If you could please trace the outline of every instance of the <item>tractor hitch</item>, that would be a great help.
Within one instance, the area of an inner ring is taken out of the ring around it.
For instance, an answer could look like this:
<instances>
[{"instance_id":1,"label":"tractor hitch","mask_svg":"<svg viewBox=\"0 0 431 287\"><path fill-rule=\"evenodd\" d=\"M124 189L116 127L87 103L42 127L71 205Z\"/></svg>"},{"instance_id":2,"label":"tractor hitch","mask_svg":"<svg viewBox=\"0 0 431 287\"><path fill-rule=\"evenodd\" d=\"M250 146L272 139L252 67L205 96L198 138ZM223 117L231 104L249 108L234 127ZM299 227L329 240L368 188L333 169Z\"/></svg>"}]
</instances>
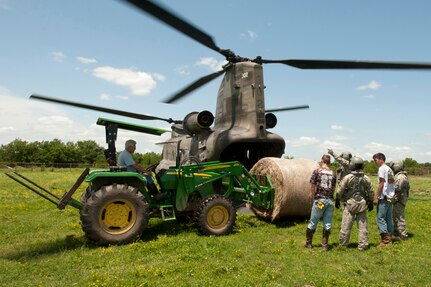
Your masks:
<instances>
[{"instance_id":1,"label":"tractor hitch","mask_svg":"<svg viewBox=\"0 0 431 287\"><path fill-rule=\"evenodd\" d=\"M5 173L7 176L21 185L32 191L41 197L52 203L56 205L58 209L62 210L68 205L72 206L78 209L82 208L81 202L72 198L72 197L75 192L85 179L85 178L89 173L89 166L84 171L79 177L73 186L61 197L58 196L24 176L15 171L12 173ZM13 168L6 166L10 169L14 169Z\"/></svg>"}]
</instances>

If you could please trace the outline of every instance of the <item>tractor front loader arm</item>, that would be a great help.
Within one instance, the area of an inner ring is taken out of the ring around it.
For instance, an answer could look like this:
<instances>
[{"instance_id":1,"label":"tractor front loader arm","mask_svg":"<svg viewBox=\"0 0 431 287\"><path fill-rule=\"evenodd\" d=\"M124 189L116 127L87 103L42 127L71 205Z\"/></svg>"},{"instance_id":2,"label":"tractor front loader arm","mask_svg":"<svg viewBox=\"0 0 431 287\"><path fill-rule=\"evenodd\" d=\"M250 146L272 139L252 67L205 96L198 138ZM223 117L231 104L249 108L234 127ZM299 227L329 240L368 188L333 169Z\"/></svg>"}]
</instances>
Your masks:
<instances>
[{"instance_id":1,"label":"tractor front loader arm","mask_svg":"<svg viewBox=\"0 0 431 287\"><path fill-rule=\"evenodd\" d=\"M62 210L68 205L72 206L78 209L82 209L82 203L72 198L73 195L85 179L85 178L89 173L89 166L84 171L79 177L73 186L61 197L58 196L24 176L15 171L12 173L5 173L7 176L21 185L32 191L41 197L52 203L56 205L58 209ZM7 167L11 169L13 168Z\"/></svg>"}]
</instances>

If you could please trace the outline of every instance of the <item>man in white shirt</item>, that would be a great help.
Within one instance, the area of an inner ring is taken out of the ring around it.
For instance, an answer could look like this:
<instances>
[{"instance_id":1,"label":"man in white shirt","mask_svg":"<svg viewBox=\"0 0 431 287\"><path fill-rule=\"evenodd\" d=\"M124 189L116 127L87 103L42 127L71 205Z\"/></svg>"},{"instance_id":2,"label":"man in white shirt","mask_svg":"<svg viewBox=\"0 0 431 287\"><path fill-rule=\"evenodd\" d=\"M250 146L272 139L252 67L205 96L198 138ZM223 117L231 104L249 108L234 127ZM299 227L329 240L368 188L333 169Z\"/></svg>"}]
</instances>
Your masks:
<instances>
[{"instance_id":1,"label":"man in white shirt","mask_svg":"<svg viewBox=\"0 0 431 287\"><path fill-rule=\"evenodd\" d=\"M382 153L378 153L373 155L373 159L376 165L379 167L378 172L378 186L376 194L374 200L374 204L377 205L377 224L381 237L381 241L377 247L383 247L392 243L393 224L392 221L392 202L394 195L395 191L394 186L394 174L391 168L385 164L386 156Z\"/></svg>"}]
</instances>

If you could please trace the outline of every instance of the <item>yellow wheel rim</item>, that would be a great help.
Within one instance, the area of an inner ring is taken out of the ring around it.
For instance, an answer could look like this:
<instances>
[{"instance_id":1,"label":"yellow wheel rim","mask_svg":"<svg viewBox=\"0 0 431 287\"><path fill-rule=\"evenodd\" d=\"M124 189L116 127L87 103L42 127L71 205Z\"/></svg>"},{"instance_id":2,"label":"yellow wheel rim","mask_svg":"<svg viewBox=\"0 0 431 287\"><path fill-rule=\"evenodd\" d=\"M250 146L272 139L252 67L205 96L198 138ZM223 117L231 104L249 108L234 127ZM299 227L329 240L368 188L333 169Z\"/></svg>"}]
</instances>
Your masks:
<instances>
[{"instance_id":1,"label":"yellow wheel rim","mask_svg":"<svg viewBox=\"0 0 431 287\"><path fill-rule=\"evenodd\" d=\"M136 222L136 209L129 201L121 199L122 200L115 200L111 201L104 205L100 212L99 218L99 222L102 229L108 233L113 234L122 234L128 231L133 227Z\"/></svg>"},{"instance_id":2,"label":"yellow wheel rim","mask_svg":"<svg viewBox=\"0 0 431 287\"><path fill-rule=\"evenodd\" d=\"M207 221L209 226L214 229L218 229L222 228L227 225L229 217L229 213L227 209L223 206L219 205L215 206L210 209L207 215Z\"/></svg>"}]
</instances>

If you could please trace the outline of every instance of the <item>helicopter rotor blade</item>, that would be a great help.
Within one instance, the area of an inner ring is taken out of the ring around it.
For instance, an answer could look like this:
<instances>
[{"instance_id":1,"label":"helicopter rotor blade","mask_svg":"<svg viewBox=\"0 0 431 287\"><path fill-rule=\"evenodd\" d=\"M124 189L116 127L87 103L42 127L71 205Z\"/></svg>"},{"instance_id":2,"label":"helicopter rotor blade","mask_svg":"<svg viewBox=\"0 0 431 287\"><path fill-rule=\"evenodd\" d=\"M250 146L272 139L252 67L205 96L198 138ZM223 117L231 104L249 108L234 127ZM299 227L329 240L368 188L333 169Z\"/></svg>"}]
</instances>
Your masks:
<instances>
[{"instance_id":1,"label":"helicopter rotor blade","mask_svg":"<svg viewBox=\"0 0 431 287\"><path fill-rule=\"evenodd\" d=\"M165 121L169 123L178 123L182 121L176 121L170 118L169 119L151 116L140 114L122 111L113 109L78 103L59 99L42 96L40 95L32 94L29 99L34 99L61 104L86 109L98 111L133 118L144 120L160 120Z\"/></svg>"},{"instance_id":2,"label":"helicopter rotor blade","mask_svg":"<svg viewBox=\"0 0 431 287\"><path fill-rule=\"evenodd\" d=\"M365 61L354 61L332 60L309 60L299 59L277 60L268 60L262 59L260 63L279 63L302 69L398 69L402 70L406 69L415 70L424 70L431 69L431 63L402 62L387 62Z\"/></svg>"},{"instance_id":3,"label":"helicopter rotor blade","mask_svg":"<svg viewBox=\"0 0 431 287\"><path fill-rule=\"evenodd\" d=\"M168 25L200 43L209 48L217 52L222 53L223 50L218 47L211 36L200 29L189 23L160 5L148 0L124 0L133 5L143 11L149 14Z\"/></svg>"},{"instance_id":4,"label":"helicopter rotor blade","mask_svg":"<svg viewBox=\"0 0 431 287\"><path fill-rule=\"evenodd\" d=\"M309 105L302 105L300 106L284 107L285 108L271 109L265 110L265 112L277 112L286 111L302 109L309 109Z\"/></svg>"},{"instance_id":5,"label":"helicopter rotor blade","mask_svg":"<svg viewBox=\"0 0 431 287\"><path fill-rule=\"evenodd\" d=\"M173 103L193 91L222 75L231 65L227 65L221 70L217 72L210 74L206 76L202 77L189 85L179 92L175 94L168 99L163 102L168 103Z\"/></svg>"}]
</instances>

